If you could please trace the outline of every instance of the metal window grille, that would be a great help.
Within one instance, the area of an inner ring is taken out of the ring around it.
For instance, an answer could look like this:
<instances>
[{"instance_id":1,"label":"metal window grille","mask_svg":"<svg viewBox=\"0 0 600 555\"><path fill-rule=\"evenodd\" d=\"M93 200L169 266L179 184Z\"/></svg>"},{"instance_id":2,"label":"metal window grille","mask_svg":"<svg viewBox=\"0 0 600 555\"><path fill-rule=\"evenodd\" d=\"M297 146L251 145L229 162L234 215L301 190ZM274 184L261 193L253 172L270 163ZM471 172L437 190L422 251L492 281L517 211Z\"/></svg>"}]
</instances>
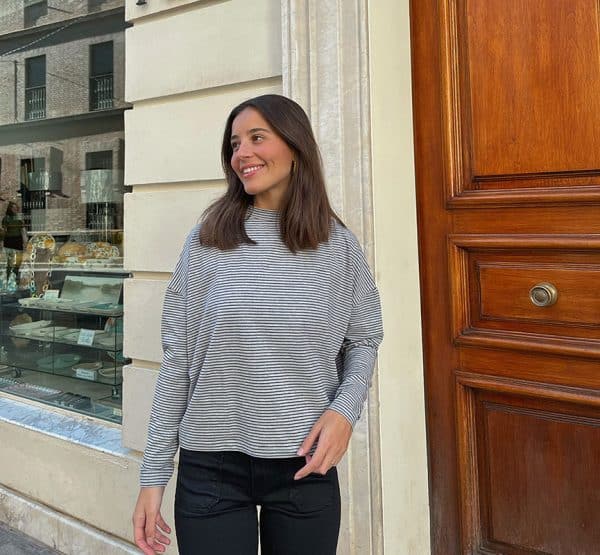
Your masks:
<instances>
[{"instance_id":1,"label":"metal window grille","mask_svg":"<svg viewBox=\"0 0 600 555\"><path fill-rule=\"evenodd\" d=\"M113 107L113 74L108 74L104 75L90 77L90 110L93 111L107 109Z\"/></svg>"},{"instance_id":2,"label":"metal window grille","mask_svg":"<svg viewBox=\"0 0 600 555\"><path fill-rule=\"evenodd\" d=\"M45 85L40 87L33 87L25 90L25 120L32 120L41 119L46 117L46 89Z\"/></svg>"}]
</instances>

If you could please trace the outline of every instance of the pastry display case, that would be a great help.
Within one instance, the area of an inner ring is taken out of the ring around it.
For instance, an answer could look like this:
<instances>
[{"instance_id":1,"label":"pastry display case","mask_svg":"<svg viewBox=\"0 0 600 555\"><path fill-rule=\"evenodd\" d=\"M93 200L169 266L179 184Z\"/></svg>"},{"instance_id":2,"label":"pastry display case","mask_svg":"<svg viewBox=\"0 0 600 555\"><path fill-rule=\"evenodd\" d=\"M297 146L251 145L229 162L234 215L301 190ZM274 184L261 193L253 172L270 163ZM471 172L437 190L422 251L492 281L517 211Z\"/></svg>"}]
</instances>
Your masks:
<instances>
[{"instance_id":1,"label":"pastry display case","mask_svg":"<svg viewBox=\"0 0 600 555\"><path fill-rule=\"evenodd\" d=\"M122 366L130 361L123 357L123 280L129 275L122 270L119 246L105 241L75 241L69 236L61 242L49 233L32 235L18 267L14 258L0 254L0 390L45 403L114 422L121 423ZM8 262L3 276L2 259Z\"/></svg>"}]
</instances>

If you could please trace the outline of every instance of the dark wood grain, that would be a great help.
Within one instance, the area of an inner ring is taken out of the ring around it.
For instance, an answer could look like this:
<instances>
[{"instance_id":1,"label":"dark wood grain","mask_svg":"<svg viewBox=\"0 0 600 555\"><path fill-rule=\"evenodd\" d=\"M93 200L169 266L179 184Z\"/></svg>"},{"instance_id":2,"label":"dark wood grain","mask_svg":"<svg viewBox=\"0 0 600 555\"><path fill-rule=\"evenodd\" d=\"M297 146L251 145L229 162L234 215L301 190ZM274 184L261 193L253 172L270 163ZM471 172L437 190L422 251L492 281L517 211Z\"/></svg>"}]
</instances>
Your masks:
<instances>
[{"instance_id":1,"label":"dark wood grain","mask_svg":"<svg viewBox=\"0 0 600 555\"><path fill-rule=\"evenodd\" d=\"M448 439L455 437L453 397L447 394L454 386L453 376L445 370L448 364L459 359L446 328L451 316L451 308L449 304L450 284L435 271L420 273L421 290L428 292L422 298L423 338L427 409L426 420L428 440L428 468L430 499L430 514L432 549L435 554L458 555L460 548L459 490L456 478L458 471L454 442ZM440 100L441 82L439 22L437 17L438 9L436 0L413 0L410 4L412 59L412 83L419 100L414 107L415 149L415 169L417 176L417 216L419 229L427 228L431 233L419 235L419 260L421 269L431 265L443 271L447 263L447 249L445 238L450 231L451 217L445 209L444 166L439 162L443 147L441 129L442 109ZM440 447L449 449L444 456L439 451Z\"/></svg>"},{"instance_id":2,"label":"dark wood grain","mask_svg":"<svg viewBox=\"0 0 600 555\"><path fill-rule=\"evenodd\" d=\"M533 2L521 0L484 1L470 0L465 3L467 8L469 84L473 126L473 175L481 176L567 171L598 170L598 152L600 146L600 58L598 35L599 20L598 3L593 0L537 0Z\"/></svg>"},{"instance_id":3,"label":"dark wood grain","mask_svg":"<svg viewBox=\"0 0 600 555\"><path fill-rule=\"evenodd\" d=\"M436 555L497 554L596 555L600 553L598 483L600 404L600 70L599 3L594 0L502 0L411 0L411 25L416 172L430 491L432 552ZM535 308L528 299L528 289L540 281L556 282L560 299L553 307Z\"/></svg>"}]
</instances>

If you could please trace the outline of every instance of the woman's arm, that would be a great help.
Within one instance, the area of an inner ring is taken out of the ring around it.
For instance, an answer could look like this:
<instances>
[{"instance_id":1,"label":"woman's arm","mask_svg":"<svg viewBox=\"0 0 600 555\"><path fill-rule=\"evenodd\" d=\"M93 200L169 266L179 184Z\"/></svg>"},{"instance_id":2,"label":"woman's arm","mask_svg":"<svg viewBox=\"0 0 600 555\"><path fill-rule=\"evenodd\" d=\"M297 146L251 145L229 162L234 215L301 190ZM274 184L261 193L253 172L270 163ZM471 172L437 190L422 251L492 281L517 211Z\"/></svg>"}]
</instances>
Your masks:
<instances>
[{"instance_id":1,"label":"woman's arm","mask_svg":"<svg viewBox=\"0 0 600 555\"><path fill-rule=\"evenodd\" d=\"M158 486L165 486L173 474L174 466L173 459L178 447L179 426L186 409L189 389L189 380L187 354L186 321L186 299L183 292L174 290L169 286L166 291L164 303L161 329L163 357L155 390L148 430L147 442L141 469L140 482L141 487Z\"/></svg>"},{"instance_id":2,"label":"woman's arm","mask_svg":"<svg viewBox=\"0 0 600 555\"><path fill-rule=\"evenodd\" d=\"M146 447L140 473L140 491L133 516L134 537L137 546L147 555L163 552L170 541L167 535L172 531L163 518L160 511L164 489L174 470L174 456L178 447L179 426L187 406L189 387L186 323L187 305L186 287L189 268L189 248L194 231L188 238L166 291L163 307L161 330L163 356L153 400L148 431Z\"/></svg>"},{"instance_id":3,"label":"woman's arm","mask_svg":"<svg viewBox=\"0 0 600 555\"><path fill-rule=\"evenodd\" d=\"M379 295L373 283L373 288L363 292L353 307L350 322L338 356L338 363L341 368L341 381L334 399L328 408L344 415L353 427L356 423L360 416L367 397L379 345L383 338L383 333Z\"/></svg>"},{"instance_id":4,"label":"woman's arm","mask_svg":"<svg viewBox=\"0 0 600 555\"><path fill-rule=\"evenodd\" d=\"M364 256L357 242L355 242L352 257L354 264L354 275L348 277L354 281L353 290L352 308L346 333L336 360L341 378L335 397L327 409L315 424L299 449L298 455L306 457L307 464L296 474L295 479L300 479L312 472L324 474L341 460L347 448L353 428L360 416L367 397L379 345L383 338L383 329L380 302L376 286ZM319 444L312 457L308 454L316 440Z\"/></svg>"}]
</instances>

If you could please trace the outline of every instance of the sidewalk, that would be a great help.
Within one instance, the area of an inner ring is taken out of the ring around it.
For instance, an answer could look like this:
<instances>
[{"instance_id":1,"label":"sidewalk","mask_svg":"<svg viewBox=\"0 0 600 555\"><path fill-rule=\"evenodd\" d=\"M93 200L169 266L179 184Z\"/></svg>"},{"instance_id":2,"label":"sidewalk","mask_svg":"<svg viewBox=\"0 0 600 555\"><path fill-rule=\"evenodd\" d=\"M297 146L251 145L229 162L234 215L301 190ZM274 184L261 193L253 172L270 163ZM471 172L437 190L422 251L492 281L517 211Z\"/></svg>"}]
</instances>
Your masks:
<instances>
[{"instance_id":1,"label":"sidewalk","mask_svg":"<svg viewBox=\"0 0 600 555\"><path fill-rule=\"evenodd\" d=\"M8 527L4 524L0 522L0 555L61 555L60 552L46 546L30 537Z\"/></svg>"}]
</instances>

